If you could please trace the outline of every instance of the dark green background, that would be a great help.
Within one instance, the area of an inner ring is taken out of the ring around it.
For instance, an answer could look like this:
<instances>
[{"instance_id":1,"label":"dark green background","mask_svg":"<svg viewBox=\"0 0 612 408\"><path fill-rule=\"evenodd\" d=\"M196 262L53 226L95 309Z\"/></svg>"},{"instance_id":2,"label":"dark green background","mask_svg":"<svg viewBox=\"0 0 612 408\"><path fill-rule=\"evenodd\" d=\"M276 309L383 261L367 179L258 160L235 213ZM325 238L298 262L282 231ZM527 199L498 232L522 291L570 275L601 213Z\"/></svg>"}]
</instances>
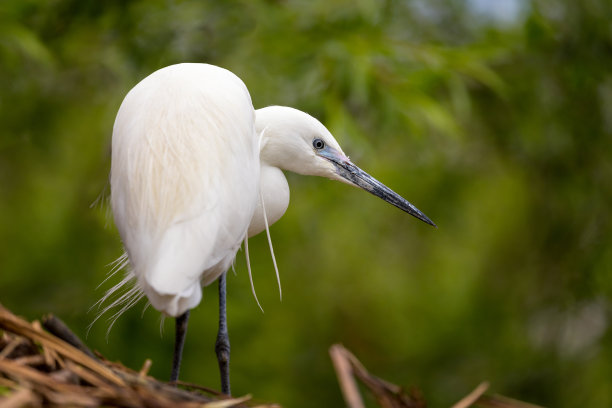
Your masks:
<instances>
[{"instance_id":1,"label":"dark green background","mask_svg":"<svg viewBox=\"0 0 612 408\"><path fill-rule=\"evenodd\" d=\"M288 212L271 230L285 295L280 303L265 235L250 240L255 283L265 314L260 313L251 294L242 251L228 282L233 391L293 407L343 405L327 350L336 341L352 350L372 372L392 382L420 387L432 407L450 405L486 379L492 391L551 407L603 407L612 405L612 342L610 324L612 245L610 210L612 198L612 4L606 0L520 1L518 14L501 19L478 6L486 1L374 1L366 0L189 2L163 1L3 0L0 4L0 303L31 319L51 311L84 336L97 311L87 311L120 277L114 277L97 289L122 249L105 202L89 208L107 188L112 124L123 95L143 77L165 65L185 61L213 63L228 68L245 80L256 108L276 103L303 109L322 120L357 164L414 203L439 225L437 231L368 194L328 180L288 175L293 194ZM172 321L166 319L160 336L160 314L140 304L121 317L106 339L108 313L93 326L86 342L106 356L138 370L146 358L153 358L152 374L168 377L173 337ZM191 318L182 379L215 387L219 379L213 352L216 329L216 287L209 287Z\"/></svg>"}]
</instances>

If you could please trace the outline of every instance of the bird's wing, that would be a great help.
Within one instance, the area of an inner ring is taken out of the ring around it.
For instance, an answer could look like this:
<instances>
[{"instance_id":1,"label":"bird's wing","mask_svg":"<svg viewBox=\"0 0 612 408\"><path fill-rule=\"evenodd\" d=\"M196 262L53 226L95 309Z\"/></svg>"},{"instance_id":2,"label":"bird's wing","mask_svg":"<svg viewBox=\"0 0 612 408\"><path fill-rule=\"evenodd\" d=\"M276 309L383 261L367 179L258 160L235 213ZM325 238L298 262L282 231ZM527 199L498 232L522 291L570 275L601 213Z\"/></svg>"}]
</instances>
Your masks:
<instances>
[{"instance_id":1,"label":"bird's wing","mask_svg":"<svg viewBox=\"0 0 612 408\"><path fill-rule=\"evenodd\" d=\"M259 177L259 153L254 128L254 112L249 94L242 81L228 71L204 64L182 64L160 70L145 79L127 95L118 113L113 132L113 152L111 174L111 191L114 216L138 283L156 308L175 317L200 302L201 295L200 282L209 283L228 267L245 235L257 202Z\"/></svg>"}]
</instances>

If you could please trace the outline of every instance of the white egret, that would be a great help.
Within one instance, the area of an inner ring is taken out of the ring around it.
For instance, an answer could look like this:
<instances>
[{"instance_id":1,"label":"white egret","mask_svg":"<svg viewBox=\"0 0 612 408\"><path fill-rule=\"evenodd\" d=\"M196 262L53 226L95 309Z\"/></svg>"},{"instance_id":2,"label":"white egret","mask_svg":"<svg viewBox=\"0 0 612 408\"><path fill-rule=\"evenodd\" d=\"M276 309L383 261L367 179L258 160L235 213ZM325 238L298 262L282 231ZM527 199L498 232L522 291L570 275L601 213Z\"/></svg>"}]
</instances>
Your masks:
<instances>
[{"instance_id":1,"label":"white egret","mask_svg":"<svg viewBox=\"0 0 612 408\"><path fill-rule=\"evenodd\" d=\"M111 201L114 218L129 260L129 273L120 285L133 279L137 293L146 295L152 306L164 314L176 318L176 338L171 380L177 380L189 311L201 301L202 288L219 278L220 319L216 350L221 372L222 391L229 395L229 342L227 334L225 303L225 274L242 242L265 229L283 215L289 203L289 188L282 170L325 177L362 188L429 224L436 225L413 205L357 167L350 161L326 127L310 115L288 107L272 106L254 111L248 89L239 78L227 70L211 65L185 63L160 69L144 79L129 92L122 103L115 121L112 140Z\"/></svg>"}]
</instances>

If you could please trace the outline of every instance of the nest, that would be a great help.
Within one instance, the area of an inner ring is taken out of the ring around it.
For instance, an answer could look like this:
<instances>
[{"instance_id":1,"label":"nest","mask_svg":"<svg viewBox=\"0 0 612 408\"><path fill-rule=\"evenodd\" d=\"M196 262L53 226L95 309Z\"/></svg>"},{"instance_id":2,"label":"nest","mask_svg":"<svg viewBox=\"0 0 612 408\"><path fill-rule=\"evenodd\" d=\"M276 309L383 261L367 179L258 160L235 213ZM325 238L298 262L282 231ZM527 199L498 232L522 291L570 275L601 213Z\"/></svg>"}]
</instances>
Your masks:
<instances>
[{"instance_id":1,"label":"nest","mask_svg":"<svg viewBox=\"0 0 612 408\"><path fill-rule=\"evenodd\" d=\"M111 362L89 350L73 332L59 319L51 315L44 317L41 321L27 322L0 305L0 328L4 331L0 339L0 408L51 406L153 408L173 406L178 408L279 407L279 404L264 404L254 401L250 395L238 398L227 396L208 388L180 382L176 384L159 381L147 375L152 361L147 360L140 371L134 371L118 363ZM383 408L426 408L426 403L420 392L413 388L408 390L379 378L369 373L356 357L341 345L334 345L329 349L342 393L349 408L365 408L359 388L358 382L373 395L379 406ZM498 396L484 395L489 384L483 383L452 407L465 408L472 406L487 408L534 408L534 405Z\"/></svg>"}]
</instances>

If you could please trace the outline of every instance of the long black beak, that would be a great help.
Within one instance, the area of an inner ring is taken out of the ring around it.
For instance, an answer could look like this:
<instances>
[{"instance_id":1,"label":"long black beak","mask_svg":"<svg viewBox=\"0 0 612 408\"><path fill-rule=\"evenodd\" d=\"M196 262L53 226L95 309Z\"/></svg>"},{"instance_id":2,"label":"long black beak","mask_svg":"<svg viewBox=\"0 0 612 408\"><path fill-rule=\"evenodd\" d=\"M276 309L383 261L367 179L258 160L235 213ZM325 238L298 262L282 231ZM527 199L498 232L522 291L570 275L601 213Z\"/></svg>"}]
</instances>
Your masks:
<instances>
[{"instance_id":1,"label":"long black beak","mask_svg":"<svg viewBox=\"0 0 612 408\"><path fill-rule=\"evenodd\" d=\"M412 204L395 192L383 184L355 165L343 155L328 147L329 150L321 152L320 155L331 161L336 166L336 173L349 181L353 184L406 212L424 222L437 228L436 224Z\"/></svg>"}]
</instances>

